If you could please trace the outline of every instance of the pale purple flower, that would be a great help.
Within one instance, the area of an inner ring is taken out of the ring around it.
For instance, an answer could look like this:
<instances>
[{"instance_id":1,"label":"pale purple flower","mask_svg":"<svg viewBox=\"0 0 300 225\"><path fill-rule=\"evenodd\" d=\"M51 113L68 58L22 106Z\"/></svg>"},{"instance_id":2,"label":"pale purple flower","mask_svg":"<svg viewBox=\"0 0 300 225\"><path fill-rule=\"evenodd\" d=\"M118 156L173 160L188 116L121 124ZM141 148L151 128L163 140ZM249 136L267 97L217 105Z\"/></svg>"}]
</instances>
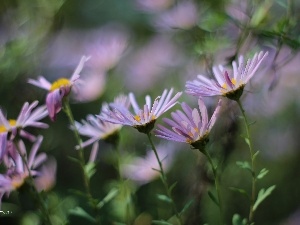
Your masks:
<instances>
[{"instance_id":1,"label":"pale purple flower","mask_svg":"<svg viewBox=\"0 0 300 225\"><path fill-rule=\"evenodd\" d=\"M174 2L174 0L136 0L137 7L142 10L145 11L152 12L156 12L164 10L171 6Z\"/></svg>"},{"instance_id":2,"label":"pale purple flower","mask_svg":"<svg viewBox=\"0 0 300 225\"><path fill-rule=\"evenodd\" d=\"M24 142L21 139L18 143L18 146L15 146L12 142L11 148L9 154L6 155L6 159L3 161L6 168L7 169L5 174L0 174L0 204L1 202L1 198L5 193L9 197L10 192L16 190L24 184L26 178L30 175L35 178L43 175L45 170L39 170L41 166L45 163L47 159L47 155L44 153L37 154L41 144L43 137L42 136L38 136L36 141L33 145L28 156ZM20 152L24 157L26 164L25 164L16 148L18 148ZM29 171L27 168L28 165Z\"/></svg>"},{"instance_id":3,"label":"pale purple flower","mask_svg":"<svg viewBox=\"0 0 300 225\"><path fill-rule=\"evenodd\" d=\"M0 160L1 160L6 151L7 140L13 140L18 133L20 136L30 140L31 141L35 141L36 137L24 130L24 128L29 127L44 128L48 128L48 124L40 122L39 121L48 115L47 109L45 105L37 107L39 101L35 101L30 104L27 102L24 103L22 108L16 120L14 119L7 119L0 108Z\"/></svg>"},{"instance_id":4,"label":"pale purple flower","mask_svg":"<svg viewBox=\"0 0 300 225\"><path fill-rule=\"evenodd\" d=\"M158 128L159 129L155 130L156 136L165 139L173 141L187 143L197 149L202 150L205 146L208 141L208 136L211 130L215 123L221 107L221 101L220 99L215 110L210 120L208 120L208 116L207 109L202 99L200 97L198 100L198 104L200 112L195 108L193 109L189 107L185 102L181 104L183 111L178 110L171 113L172 120L164 117L163 121L172 128L170 129L158 124Z\"/></svg>"},{"instance_id":5,"label":"pale purple flower","mask_svg":"<svg viewBox=\"0 0 300 225\"><path fill-rule=\"evenodd\" d=\"M146 184L159 177L160 173L158 172L160 168L155 155L154 151L148 150L144 157L139 157L137 156L127 162L125 162L120 165L121 171L122 176L126 177L140 185ZM169 142L168 144L161 144L157 146L157 151L158 155L162 162L164 170L167 172L171 167L175 157L177 150L176 146L175 146Z\"/></svg>"},{"instance_id":6,"label":"pale purple flower","mask_svg":"<svg viewBox=\"0 0 300 225\"><path fill-rule=\"evenodd\" d=\"M98 116L102 120L113 123L131 126L135 128L139 131L143 133L149 133L153 129L156 119L171 108L176 104L178 98L181 96L182 92L178 92L172 99L173 88L169 92L166 88L163 92L162 96L157 97L152 106L151 98L148 94L145 99L147 103L141 108L139 107L137 102L133 93L129 93L129 98L134 111L134 113L132 113L125 107L119 104L114 103L110 104L110 109Z\"/></svg>"},{"instance_id":7,"label":"pale purple flower","mask_svg":"<svg viewBox=\"0 0 300 225\"><path fill-rule=\"evenodd\" d=\"M156 17L155 24L159 29L168 30L189 29L196 25L199 15L196 4L194 2L190 1L185 1L177 4L172 8L164 12L160 15Z\"/></svg>"},{"instance_id":8,"label":"pale purple flower","mask_svg":"<svg viewBox=\"0 0 300 225\"><path fill-rule=\"evenodd\" d=\"M244 65L244 60L243 55L239 57L238 63L234 61L232 62L233 71L226 70L223 66L213 67L214 77L215 75L216 80L206 78L202 75L198 75L198 80L190 81L186 82L186 93L196 96L202 96L200 97L210 96L214 96L218 95L227 97L234 100L238 100L242 94L244 87L253 76L266 56L268 55L268 52L265 53L261 51L260 53L256 53L253 58L248 60L246 65Z\"/></svg>"},{"instance_id":9,"label":"pale purple flower","mask_svg":"<svg viewBox=\"0 0 300 225\"><path fill-rule=\"evenodd\" d=\"M75 93L77 92L75 83L80 83L79 79L80 77L80 73L83 68L84 64L89 58L85 56L83 56L80 61L77 67L72 75L70 79L65 78L61 78L52 83L52 84L43 77L39 77L37 80L31 79L28 80L28 83L32 84L36 86L49 91L49 92L46 98L46 103L49 114L50 120L54 121L56 117L56 114L61 110L62 106L62 101L64 97L68 96L72 88Z\"/></svg>"},{"instance_id":10,"label":"pale purple flower","mask_svg":"<svg viewBox=\"0 0 300 225\"><path fill-rule=\"evenodd\" d=\"M110 142L114 142L114 138L118 138L116 136L121 128L122 128L122 124L116 124L102 120L96 116L92 115L88 115L86 120L82 120L81 123L75 121L75 125L80 135L86 136L91 138L81 144L81 147L84 148L89 145L100 140L102 140ZM127 109L128 109L130 104L128 97L124 95L121 95L114 99L113 105L114 104L118 105ZM109 111L109 106L107 103L103 103L102 108L100 114L105 113ZM79 146L75 147L79 149Z\"/></svg>"}]
</instances>

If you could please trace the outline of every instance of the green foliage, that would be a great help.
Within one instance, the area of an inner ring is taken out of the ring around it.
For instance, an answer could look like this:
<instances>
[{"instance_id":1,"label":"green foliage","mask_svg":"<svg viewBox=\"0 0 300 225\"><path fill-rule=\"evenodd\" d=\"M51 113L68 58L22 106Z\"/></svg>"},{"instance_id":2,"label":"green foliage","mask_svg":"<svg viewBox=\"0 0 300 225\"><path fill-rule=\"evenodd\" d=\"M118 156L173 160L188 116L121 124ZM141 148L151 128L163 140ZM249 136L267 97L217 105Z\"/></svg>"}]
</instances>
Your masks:
<instances>
[{"instance_id":1,"label":"green foliage","mask_svg":"<svg viewBox=\"0 0 300 225\"><path fill-rule=\"evenodd\" d=\"M173 225L173 224L163 220L152 220L152 224L163 225Z\"/></svg>"},{"instance_id":2,"label":"green foliage","mask_svg":"<svg viewBox=\"0 0 300 225\"><path fill-rule=\"evenodd\" d=\"M164 202L171 203L172 203L172 198L171 200L168 196L161 194L157 194L157 198L162 201Z\"/></svg>"},{"instance_id":3,"label":"green foliage","mask_svg":"<svg viewBox=\"0 0 300 225\"><path fill-rule=\"evenodd\" d=\"M259 173L257 176L257 179L262 179L264 176L268 174L269 170L268 170L265 168L263 168Z\"/></svg>"},{"instance_id":4,"label":"green foliage","mask_svg":"<svg viewBox=\"0 0 300 225\"><path fill-rule=\"evenodd\" d=\"M211 191L208 191L208 195L213 202L219 207L220 207L220 205L217 198L216 197Z\"/></svg>"},{"instance_id":5,"label":"green foliage","mask_svg":"<svg viewBox=\"0 0 300 225\"><path fill-rule=\"evenodd\" d=\"M84 170L86 175L90 180L91 178L95 173L96 171L95 165L96 167L96 163L92 162L88 162L84 167Z\"/></svg>"},{"instance_id":6,"label":"green foliage","mask_svg":"<svg viewBox=\"0 0 300 225\"><path fill-rule=\"evenodd\" d=\"M274 190L276 186L274 185L272 186L271 186L265 190L266 189L262 189L259 191L257 199L253 207L254 212L260 204L270 195L271 195L272 191Z\"/></svg>"},{"instance_id":7,"label":"green foliage","mask_svg":"<svg viewBox=\"0 0 300 225\"><path fill-rule=\"evenodd\" d=\"M77 206L78 207L73 208L75 209L70 209L69 212L70 214L78 216L88 220L89 221L94 223L97 221L92 217L94 216L92 216L83 209L82 208Z\"/></svg>"},{"instance_id":8,"label":"green foliage","mask_svg":"<svg viewBox=\"0 0 300 225\"><path fill-rule=\"evenodd\" d=\"M252 174L253 173L251 165L250 166L249 162L245 161L237 161L236 164L241 168L247 170Z\"/></svg>"},{"instance_id":9,"label":"green foliage","mask_svg":"<svg viewBox=\"0 0 300 225\"><path fill-rule=\"evenodd\" d=\"M114 189L111 189L107 195L97 204L97 208L101 209L103 206L109 202L119 194L119 190L116 188L112 188Z\"/></svg>"},{"instance_id":10,"label":"green foliage","mask_svg":"<svg viewBox=\"0 0 300 225\"><path fill-rule=\"evenodd\" d=\"M244 218L243 220L242 217L240 215L236 214L234 214L232 220L232 225L247 225L248 223L247 224L247 219Z\"/></svg>"}]
</instances>

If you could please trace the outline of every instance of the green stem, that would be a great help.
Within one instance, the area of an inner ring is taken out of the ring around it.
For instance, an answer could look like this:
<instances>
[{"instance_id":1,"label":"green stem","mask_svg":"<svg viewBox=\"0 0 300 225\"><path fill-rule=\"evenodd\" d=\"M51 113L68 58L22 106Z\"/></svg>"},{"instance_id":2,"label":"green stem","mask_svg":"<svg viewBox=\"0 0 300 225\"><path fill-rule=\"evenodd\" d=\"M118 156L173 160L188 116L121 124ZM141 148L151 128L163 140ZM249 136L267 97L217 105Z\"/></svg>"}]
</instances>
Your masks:
<instances>
[{"instance_id":1,"label":"green stem","mask_svg":"<svg viewBox=\"0 0 300 225\"><path fill-rule=\"evenodd\" d=\"M39 203L41 212L42 212L44 222L46 225L50 225L52 224L50 218L47 208L42 197L36 188L35 183L34 185L34 180L31 173L30 169L24 155L23 155L18 147L17 143L16 145L16 148L18 152L21 157L24 164L28 172L28 177L29 179L27 180L30 186L32 187L35 194Z\"/></svg>"},{"instance_id":2,"label":"green stem","mask_svg":"<svg viewBox=\"0 0 300 225\"><path fill-rule=\"evenodd\" d=\"M86 163L85 161L84 154L82 147L81 148L82 141L80 137L79 133L75 125L75 121L70 107L68 99L67 98L63 100L63 104L64 102L63 109L66 114L73 129L75 138L78 144L79 148L77 151L78 153L79 163L82 170L82 174L84 183L85 190L87 195L87 198L90 204L94 209L96 216L95 221L96 219L96 223L100 223L100 219L98 215L98 211L97 204L95 200L92 196L90 189L90 186L89 179L85 171L85 167Z\"/></svg>"},{"instance_id":3,"label":"green stem","mask_svg":"<svg viewBox=\"0 0 300 225\"><path fill-rule=\"evenodd\" d=\"M174 201L172 197L172 195L169 186L167 182L167 178L163 169L162 163L160 159L159 158L157 151L153 142L151 138L151 136L150 132L148 133L147 134L148 138L150 143L152 147L152 149L155 155L160 168L161 179L165 188L167 195L171 201L173 209L180 225L184 224L183 223L182 219L179 212L178 211Z\"/></svg>"},{"instance_id":4,"label":"green stem","mask_svg":"<svg viewBox=\"0 0 300 225\"><path fill-rule=\"evenodd\" d=\"M212 159L209 153L204 148L201 152L206 156L211 167L213 172L214 179L216 191L218 199L218 201L219 205L218 205L220 217L220 223L223 224L224 224L223 219L223 210L221 196L220 189L219 176L218 178L217 168L214 164Z\"/></svg>"},{"instance_id":5,"label":"green stem","mask_svg":"<svg viewBox=\"0 0 300 225\"><path fill-rule=\"evenodd\" d=\"M245 111L239 99L237 102L240 109L242 113L243 118L246 130L247 140L248 138L248 143L250 154L251 159L252 179L252 186L251 197L249 215L249 221L250 225L253 221L254 213L253 207L256 199L256 181L255 164L255 160L250 133L249 128L249 124L246 116Z\"/></svg>"}]
</instances>

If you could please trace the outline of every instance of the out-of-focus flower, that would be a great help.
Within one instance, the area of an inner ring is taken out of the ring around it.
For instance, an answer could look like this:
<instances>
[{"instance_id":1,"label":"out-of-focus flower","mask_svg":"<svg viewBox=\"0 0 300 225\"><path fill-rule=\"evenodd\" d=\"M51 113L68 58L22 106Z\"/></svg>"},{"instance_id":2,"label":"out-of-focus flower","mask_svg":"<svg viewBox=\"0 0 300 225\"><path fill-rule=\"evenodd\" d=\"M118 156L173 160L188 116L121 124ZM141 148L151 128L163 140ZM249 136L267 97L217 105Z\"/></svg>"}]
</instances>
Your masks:
<instances>
[{"instance_id":1,"label":"out-of-focus flower","mask_svg":"<svg viewBox=\"0 0 300 225\"><path fill-rule=\"evenodd\" d=\"M120 169L122 176L126 177L140 185L148 183L157 178L161 174L156 170L159 170L159 165L156 157L154 151L148 150L144 157L135 157L128 163L124 163L120 165L121 169ZM165 143L157 146L157 152L159 157L162 161L163 166L165 173L169 170L174 160L177 150L175 146L171 143L165 144Z\"/></svg>"},{"instance_id":2,"label":"out-of-focus flower","mask_svg":"<svg viewBox=\"0 0 300 225\"><path fill-rule=\"evenodd\" d=\"M166 30L179 29L188 29L196 25L199 16L198 14L197 7L194 2L189 1L185 1L180 3L179 3L171 9L165 12L164 12L155 20L155 24L158 28Z\"/></svg>"},{"instance_id":3,"label":"out-of-focus flower","mask_svg":"<svg viewBox=\"0 0 300 225\"><path fill-rule=\"evenodd\" d=\"M6 160L4 160L4 165L6 168L6 174L0 174L0 200L5 193L9 197L10 192L16 190L23 185L26 178L30 175L35 178L45 175L45 171L39 171L38 169L45 163L47 159L47 155L44 153L37 154L41 144L43 137L39 136L36 141L33 145L30 152L27 157L27 152L23 141L21 139L16 147L12 142L10 152L6 156ZM19 154L23 154L23 159L21 155ZM18 152L17 147L19 150Z\"/></svg>"},{"instance_id":4,"label":"out-of-focus flower","mask_svg":"<svg viewBox=\"0 0 300 225\"><path fill-rule=\"evenodd\" d=\"M206 78L202 75L198 75L198 80L190 81L186 82L186 93L196 96L214 96L218 95L226 97L233 100L238 100L242 94L245 86L255 73L259 67L263 60L268 54L268 52L265 53L261 51L260 53L256 53L253 58L248 60L246 66L244 66L244 60L243 55L239 57L238 65L234 60L232 64L233 68L233 72L228 72L223 66L213 67L214 77L215 75L216 80Z\"/></svg>"},{"instance_id":5,"label":"out-of-focus flower","mask_svg":"<svg viewBox=\"0 0 300 225\"><path fill-rule=\"evenodd\" d=\"M172 43L168 37L160 36L156 36L153 38L143 46L138 49L129 59L126 63L124 70L125 70L126 76L125 83L130 89L138 91L144 91L152 88L155 83L159 80L163 79L168 70L174 68L179 65L183 58L180 50Z\"/></svg>"},{"instance_id":6,"label":"out-of-focus flower","mask_svg":"<svg viewBox=\"0 0 300 225\"><path fill-rule=\"evenodd\" d=\"M164 118L163 120L166 124L172 128L172 130L165 127L161 125L158 125L159 129L155 130L156 136L165 139L173 141L189 143L193 147L202 151L205 146L209 140L209 135L210 131L215 123L221 107L221 101L220 99L215 110L209 122L208 117L207 109L202 99L199 97L198 102L200 113L196 108L192 109L185 103L181 104L183 111L178 110L175 112L171 113L172 119Z\"/></svg>"},{"instance_id":7,"label":"out-of-focus flower","mask_svg":"<svg viewBox=\"0 0 300 225\"><path fill-rule=\"evenodd\" d=\"M56 176L57 164L55 159L53 158L49 158L43 165L41 168L37 177L35 177L34 182L35 185L37 190L40 192L41 191L49 191L55 184L56 180Z\"/></svg>"},{"instance_id":8,"label":"out-of-focus flower","mask_svg":"<svg viewBox=\"0 0 300 225\"><path fill-rule=\"evenodd\" d=\"M175 105L178 98L181 96L182 92L178 92L172 99L173 88L169 92L165 89L162 96L157 97L152 106L151 102L151 98L148 94L145 99L147 103L141 108L139 107L136 101L134 94L132 93L129 94L129 98L132 106L134 110L134 115L125 107L119 104L112 103L110 106L112 109L105 112L98 116L102 120L113 123L131 126L135 128L140 132L145 133L149 133L153 128L157 118L167 111Z\"/></svg>"},{"instance_id":9,"label":"out-of-focus flower","mask_svg":"<svg viewBox=\"0 0 300 225\"><path fill-rule=\"evenodd\" d=\"M0 160L1 160L6 150L7 140L11 140L18 134L23 137L31 141L35 141L36 137L24 130L24 128L29 127L48 128L48 125L39 121L48 115L47 111L46 106L42 106L36 107L38 105L38 101L34 101L34 102L30 104L27 102L24 103L22 108L16 120L12 119L7 120L0 108Z\"/></svg>"},{"instance_id":10,"label":"out-of-focus flower","mask_svg":"<svg viewBox=\"0 0 300 225\"><path fill-rule=\"evenodd\" d=\"M61 110L62 106L62 101L64 97L68 96L71 90L72 89L75 93L78 92L78 91L75 84L76 84L80 83L79 79L80 77L80 73L83 68L84 64L89 58L85 56L83 56L80 61L77 67L72 75L70 79L64 78L60 78L51 84L51 83L47 81L44 77L39 77L38 80L29 79L28 82L29 83L41 88L49 91L46 98L46 103L50 119L54 121L56 117L56 114Z\"/></svg>"},{"instance_id":11,"label":"out-of-focus flower","mask_svg":"<svg viewBox=\"0 0 300 225\"><path fill-rule=\"evenodd\" d=\"M87 52L87 54L92 56L90 61L88 63L91 67L97 69L98 71L102 71L106 72L107 70L111 69L118 63L122 56L128 45L128 33L125 28L117 24L108 24L100 29L90 33L84 45L85 52Z\"/></svg>"},{"instance_id":12,"label":"out-of-focus flower","mask_svg":"<svg viewBox=\"0 0 300 225\"><path fill-rule=\"evenodd\" d=\"M86 102L96 100L103 92L105 88L106 80L106 74L103 72L92 70L91 70L83 77L81 78L82 82L78 88L80 88L80 92L72 94L72 98L76 101L81 102Z\"/></svg>"},{"instance_id":13,"label":"out-of-focus flower","mask_svg":"<svg viewBox=\"0 0 300 225\"><path fill-rule=\"evenodd\" d=\"M114 124L109 122L104 121L97 117L93 115L88 115L86 120L82 120L81 123L75 121L75 125L79 133L80 134L84 136L90 137L91 138L81 144L81 147L84 148L89 145L97 141L102 140L109 142L113 142L114 143L116 138L117 138L119 130L121 129L122 125L118 124ZM128 97L124 95L117 96L114 100L113 104L119 105L121 107L128 109L130 104ZM103 103L100 113L105 113L109 111L109 106L107 103ZM79 149L79 146L75 147Z\"/></svg>"},{"instance_id":14,"label":"out-of-focus flower","mask_svg":"<svg viewBox=\"0 0 300 225\"><path fill-rule=\"evenodd\" d=\"M164 10L171 6L173 4L174 0L136 0L136 1L138 8L144 11L152 12L156 12Z\"/></svg>"}]
</instances>

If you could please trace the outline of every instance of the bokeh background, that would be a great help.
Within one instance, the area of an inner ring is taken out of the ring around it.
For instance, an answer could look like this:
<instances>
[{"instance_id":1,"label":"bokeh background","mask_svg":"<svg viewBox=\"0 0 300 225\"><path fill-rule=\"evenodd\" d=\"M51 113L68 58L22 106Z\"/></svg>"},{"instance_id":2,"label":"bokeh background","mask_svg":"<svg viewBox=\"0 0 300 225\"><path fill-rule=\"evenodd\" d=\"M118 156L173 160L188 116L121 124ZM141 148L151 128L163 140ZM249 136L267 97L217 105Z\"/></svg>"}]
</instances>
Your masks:
<instances>
[{"instance_id":1,"label":"bokeh background","mask_svg":"<svg viewBox=\"0 0 300 225\"><path fill-rule=\"evenodd\" d=\"M185 81L195 79L197 74L212 76L211 66L219 64L228 65L240 55L250 57L259 50L268 51L269 55L256 75L246 87L242 100L251 121L255 122L251 129L255 149L260 151L257 163L257 169L267 168L271 170L265 179L258 181L258 187L263 188L276 184L276 190L260 206L255 217L256 225L300 225L300 144L299 139L300 125L300 64L300 29L299 16L300 2L296 0L265 0L261 1L217 0L84 0L0 0L0 105L10 118L16 117L24 102L38 100L43 104L47 93L27 83L27 79L41 75L52 81L60 77L70 77L82 55L91 56L82 73L82 78L90 85L82 91L81 99L74 99L71 106L76 120L85 119L86 115L99 113L102 103L112 101L118 94L134 92L141 105L146 94L150 94L154 100L164 89L173 87L176 91L184 91ZM155 195L165 193L159 178L152 170L151 157L145 159L150 149L146 136L129 127L122 127L120 145L124 175L130 178L123 187L123 192L115 197L101 209L102 224L151 224L152 219L168 219L171 212L169 204L159 200ZM51 127L46 130L31 130L36 134L44 135L42 150L57 159L57 172L56 185L46 194L53 219L57 224L93 224L86 219L69 212L79 206L92 213L85 199L73 190L83 190L80 168L68 158L76 156L75 141L66 116L60 112L56 122L44 119ZM185 214L186 224L218 224L217 209L206 194L212 187L211 173L206 165L204 157L186 144L170 143L154 138L160 152L166 152L167 157L164 161L170 183L178 182L173 193L178 208L182 208L187 202L191 203ZM233 213L248 217L248 201L244 196L232 191L229 187L250 188L250 175L238 167L235 162L249 159L248 150L241 136L244 132L237 106L234 102L224 99L222 112L212 132L208 150L220 162L222 193L224 200L226 222L230 224ZM115 150L111 145L100 142L97 170L91 181L93 195L100 200L117 185L118 175L114 165ZM3 200L2 209L14 212L7 215L0 215L0 224L40 224L36 207L27 193L26 186ZM144 166L149 169L139 176L133 170L126 174L126 165L137 163L137 157L141 157L138 161L138 172ZM193 107L197 107L197 98L183 94L179 102L186 101ZM210 113L217 102L217 98L205 99ZM91 151L88 147L85 152L87 159ZM129 212L129 218L125 218L125 207Z\"/></svg>"}]
</instances>

